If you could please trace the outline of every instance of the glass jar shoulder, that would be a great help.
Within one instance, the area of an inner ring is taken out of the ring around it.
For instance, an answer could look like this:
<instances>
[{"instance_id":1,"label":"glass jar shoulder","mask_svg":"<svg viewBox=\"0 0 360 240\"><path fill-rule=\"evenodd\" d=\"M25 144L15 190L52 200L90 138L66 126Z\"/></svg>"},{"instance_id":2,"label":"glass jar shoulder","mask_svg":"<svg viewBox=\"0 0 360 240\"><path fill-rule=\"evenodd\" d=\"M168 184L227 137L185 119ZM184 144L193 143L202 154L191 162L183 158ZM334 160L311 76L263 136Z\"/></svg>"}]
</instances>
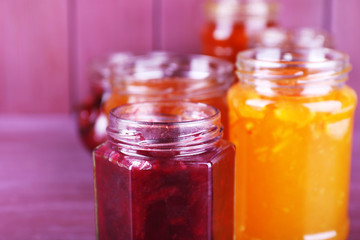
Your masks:
<instances>
[{"instance_id":1,"label":"glass jar shoulder","mask_svg":"<svg viewBox=\"0 0 360 240\"><path fill-rule=\"evenodd\" d=\"M208 168L211 168L214 164L223 160L224 159L231 159L235 152L235 148L233 144L225 140L221 139L214 145L203 152L196 154L183 153L179 151L160 152L144 151L128 152L112 148L109 143L105 143L94 150L94 156L95 166L103 161L112 163L121 168L125 168L129 170L152 170L162 168L178 168L183 169L188 167L201 166Z\"/></svg>"},{"instance_id":2,"label":"glass jar shoulder","mask_svg":"<svg viewBox=\"0 0 360 240\"><path fill-rule=\"evenodd\" d=\"M344 118L352 115L356 105L357 99L355 91L353 89L346 85L340 88L334 88L325 94L314 96L304 96L300 94L288 95L283 95L279 94L275 95L269 95L261 94L252 86L240 83L238 83L231 88L227 96L230 110L230 114L238 117L260 119L273 115L281 120L288 121L302 121L305 119L312 120L322 118Z\"/></svg>"}]
</instances>

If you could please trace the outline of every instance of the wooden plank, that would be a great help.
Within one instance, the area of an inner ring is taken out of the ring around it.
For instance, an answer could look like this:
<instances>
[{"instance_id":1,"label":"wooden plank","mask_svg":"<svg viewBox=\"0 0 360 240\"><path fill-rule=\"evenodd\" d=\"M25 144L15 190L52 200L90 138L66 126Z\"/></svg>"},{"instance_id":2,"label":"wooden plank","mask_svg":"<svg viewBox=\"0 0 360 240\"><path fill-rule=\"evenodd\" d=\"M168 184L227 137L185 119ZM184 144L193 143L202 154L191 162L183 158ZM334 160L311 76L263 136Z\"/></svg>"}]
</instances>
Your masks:
<instances>
[{"instance_id":1,"label":"wooden plank","mask_svg":"<svg viewBox=\"0 0 360 240\"><path fill-rule=\"evenodd\" d=\"M73 37L72 37L76 52L71 53L74 59L75 71L72 87L75 89L74 98L76 102L86 97L89 89L88 70L88 64L92 58L100 56L116 51L129 51L139 53L150 51L152 46L152 1L146 0L134 0L130 1L122 0L106 0L102 1L94 0L77 0L75 3L74 22L76 30Z\"/></svg>"},{"instance_id":2,"label":"wooden plank","mask_svg":"<svg viewBox=\"0 0 360 240\"><path fill-rule=\"evenodd\" d=\"M202 25L204 21L204 6L205 0L178 0L176 1L160 0L161 6L159 13L161 16L160 20L161 22L161 50L188 53L201 53L201 45L200 36Z\"/></svg>"},{"instance_id":3,"label":"wooden plank","mask_svg":"<svg viewBox=\"0 0 360 240\"><path fill-rule=\"evenodd\" d=\"M360 93L360 68L357 66L360 66L360 47L359 43L360 39L360 32L358 29L358 25L360 22L360 16L358 12L360 8L360 1L356 0L347 0L346 3L341 1L334 1L334 5L333 9L334 13L333 27L335 39L335 41L337 48L349 54L352 67L349 77L349 85L353 87L358 94ZM360 111L356 111L356 117L358 121L360 118ZM355 125L359 125L360 129L360 122L355 120Z\"/></svg>"},{"instance_id":4,"label":"wooden plank","mask_svg":"<svg viewBox=\"0 0 360 240\"><path fill-rule=\"evenodd\" d=\"M7 84L5 79L6 75L6 71L5 67L6 63L6 59L4 54L0 54L0 70L1 68L0 75L0 113L5 112L7 101ZM5 21L5 15L3 14L5 7L5 1L0 1L0 48L0 50L2 45L4 45L4 40L3 35L5 35L5 34L1 29L2 29L2 25Z\"/></svg>"},{"instance_id":5,"label":"wooden plank","mask_svg":"<svg viewBox=\"0 0 360 240\"><path fill-rule=\"evenodd\" d=\"M93 178L91 155L81 146L75 131L73 119L69 116L55 115L43 115L34 117L24 116L0 116L0 150L1 154L0 169L7 169L0 172L0 239L15 240L59 239L64 240L95 240L94 200L92 176ZM360 129L356 129L354 140L350 204L351 232L348 240L360 240L360 175Z\"/></svg>"},{"instance_id":6,"label":"wooden plank","mask_svg":"<svg viewBox=\"0 0 360 240\"><path fill-rule=\"evenodd\" d=\"M360 8L360 1L356 0L347 0L346 4L341 1L334 1L334 22L334 32L336 39L336 44L339 49L346 52L350 55L353 68L351 71L350 76L349 83L354 87L357 92L360 92L360 84L359 80L360 76L360 67L356 67L360 65L360 46L359 42L360 38L360 32L357 26L360 22L360 15L357 13Z\"/></svg>"},{"instance_id":7,"label":"wooden plank","mask_svg":"<svg viewBox=\"0 0 360 240\"><path fill-rule=\"evenodd\" d=\"M13 240L61 239L66 240L86 240L95 239L95 228L92 171L92 164L91 155L82 148L75 131L73 120L68 116L61 116L57 115L49 116L42 115L35 117L10 117L0 116L0 149L1 155L0 168L7 171L0 171L0 239Z\"/></svg>"},{"instance_id":8,"label":"wooden plank","mask_svg":"<svg viewBox=\"0 0 360 240\"><path fill-rule=\"evenodd\" d=\"M323 28L324 24L323 21L325 17L324 7L325 1L329 2L330 0L300 0L302 1L296 0L279 0L280 7L280 11L279 18L281 26L292 28L297 27L306 27Z\"/></svg>"},{"instance_id":9,"label":"wooden plank","mask_svg":"<svg viewBox=\"0 0 360 240\"><path fill-rule=\"evenodd\" d=\"M39 0L35 1L19 0L13 0L11 1L1 1L0 14L1 18L0 25L0 52L1 82L0 111L10 113L64 113L69 111L68 55L67 34L67 5L66 1L60 0Z\"/></svg>"}]
</instances>

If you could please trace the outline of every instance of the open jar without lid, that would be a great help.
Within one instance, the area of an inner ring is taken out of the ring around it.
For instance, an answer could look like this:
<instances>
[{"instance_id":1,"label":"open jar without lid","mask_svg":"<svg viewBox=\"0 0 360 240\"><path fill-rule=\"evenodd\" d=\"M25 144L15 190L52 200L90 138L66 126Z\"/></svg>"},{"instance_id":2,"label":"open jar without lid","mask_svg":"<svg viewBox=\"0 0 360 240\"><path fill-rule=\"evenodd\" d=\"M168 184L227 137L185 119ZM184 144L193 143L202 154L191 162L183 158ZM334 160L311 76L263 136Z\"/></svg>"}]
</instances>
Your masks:
<instances>
[{"instance_id":1,"label":"open jar without lid","mask_svg":"<svg viewBox=\"0 0 360 240\"><path fill-rule=\"evenodd\" d=\"M223 116L224 133L226 139L228 133L227 124L227 114L226 93L228 89L232 84L234 80L233 67L231 63L224 60L202 55L191 55L160 52L155 52L144 55L134 56L123 64L112 68L111 85L111 94L105 105L105 112L108 113L113 108L122 104L151 101L179 101L202 102L217 107L221 112Z\"/></svg>"},{"instance_id":2,"label":"open jar without lid","mask_svg":"<svg viewBox=\"0 0 360 240\"><path fill-rule=\"evenodd\" d=\"M346 240L349 230L348 205L352 134L356 96L355 92L346 85L350 68L348 56L341 52L326 48L304 49L280 49L258 48L239 53L237 63L237 73L240 81L229 90L228 98L230 121L230 139L237 147L235 206L235 234L237 239L322 239Z\"/></svg>"},{"instance_id":3,"label":"open jar without lid","mask_svg":"<svg viewBox=\"0 0 360 240\"><path fill-rule=\"evenodd\" d=\"M110 70L112 66L122 64L125 60L131 56L131 53L123 52L111 54L108 56L94 60L90 66L89 78L90 82L90 93L88 97L82 101L76 109L78 129L81 140L87 149L92 150L101 143L106 140L106 136L107 118L103 111L103 105L109 96L110 92Z\"/></svg>"},{"instance_id":4,"label":"open jar without lid","mask_svg":"<svg viewBox=\"0 0 360 240\"><path fill-rule=\"evenodd\" d=\"M218 239L231 239L233 235L234 171L234 162L235 154L233 145L222 139L222 130L219 109L200 103L170 102L143 103L127 104L112 110L109 117L108 141L94 151L94 160L97 230L98 239L127 239L131 240L144 239L197 239L201 240Z\"/></svg>"}]
</instances>

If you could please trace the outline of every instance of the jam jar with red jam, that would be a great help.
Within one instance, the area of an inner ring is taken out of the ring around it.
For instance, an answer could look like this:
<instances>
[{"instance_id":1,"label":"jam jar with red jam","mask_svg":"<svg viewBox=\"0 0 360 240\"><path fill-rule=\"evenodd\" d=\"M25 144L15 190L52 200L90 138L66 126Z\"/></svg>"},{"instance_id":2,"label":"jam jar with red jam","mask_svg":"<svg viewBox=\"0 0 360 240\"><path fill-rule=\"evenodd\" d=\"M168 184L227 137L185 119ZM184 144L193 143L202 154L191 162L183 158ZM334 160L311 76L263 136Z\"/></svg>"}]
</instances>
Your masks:
<instances>
[{"instance_id":1,"label":"jam jar with red jam","mask_svg":"<svg viewBox=\"0 0 360 240\"><path fill-rule=\"evenodd\" d=\"M206 104L186 102L147 102L122 105L112 110L109 115L109 124L107 130L107 141L94 150L94 173L96 212L97 240L145 240L176 239L188 240L192 239L201 240L232 239L233 235L234 187L234 166L235 150L233 145L222 138L222 129L219 110Z\"/></svg>"},{"instance_id":2,"label":"jam jar with red jam","mask_svg":"<svg viewBox=\"0 0 360 240\"><path fill-rule=\"evenodd\" d=\"M114 53L102 58L94 60L90 67L91 69L89 76L90 82L90 95L85 99L76 107L76 111L78 130L82 143L87 149L91 151L106 140L107 117L103 110L104 102L108 99L110 91L110 68L123 64L124 61L129 58L133 54L126 52L121 52L117 53Z\"/></svg>"}]
</instances>

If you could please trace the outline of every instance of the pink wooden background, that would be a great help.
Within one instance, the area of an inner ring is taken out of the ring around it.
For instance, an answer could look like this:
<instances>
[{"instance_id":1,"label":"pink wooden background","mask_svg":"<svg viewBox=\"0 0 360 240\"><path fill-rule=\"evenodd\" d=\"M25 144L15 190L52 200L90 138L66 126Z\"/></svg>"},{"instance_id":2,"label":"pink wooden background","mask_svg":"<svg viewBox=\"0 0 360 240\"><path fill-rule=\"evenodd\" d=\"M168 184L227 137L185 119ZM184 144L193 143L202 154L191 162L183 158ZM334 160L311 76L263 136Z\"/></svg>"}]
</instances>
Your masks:
<instances>
[{"instance_id":1,"label":"pink wooden background","mask_svg":"<svg viewBox=\"0 0 360 240\"><path fill-rule=\"evenodd\" d=\"M86 96L89 86L87 77L88 63L93 57L103 55L113 51L132 51L138 53L149 51L153 49L192 53L200 53L199 33L203 19L202 7L205 0L134 0L130 1L122 0L32 0L0 0L0 113L69 113L74 105ZM324 2L332 3L332 30L336 38L337 47L351 54L353 66L350 84L360 93L360 82L356 80L360 75L360 44L360 29L356 28L360 21L360 16L357 12L360 8L360 0L281 0L282 12L280 19L284 26L308 26L321 27L324 16L322 9Z\"/></svg>"}]
</instances>

